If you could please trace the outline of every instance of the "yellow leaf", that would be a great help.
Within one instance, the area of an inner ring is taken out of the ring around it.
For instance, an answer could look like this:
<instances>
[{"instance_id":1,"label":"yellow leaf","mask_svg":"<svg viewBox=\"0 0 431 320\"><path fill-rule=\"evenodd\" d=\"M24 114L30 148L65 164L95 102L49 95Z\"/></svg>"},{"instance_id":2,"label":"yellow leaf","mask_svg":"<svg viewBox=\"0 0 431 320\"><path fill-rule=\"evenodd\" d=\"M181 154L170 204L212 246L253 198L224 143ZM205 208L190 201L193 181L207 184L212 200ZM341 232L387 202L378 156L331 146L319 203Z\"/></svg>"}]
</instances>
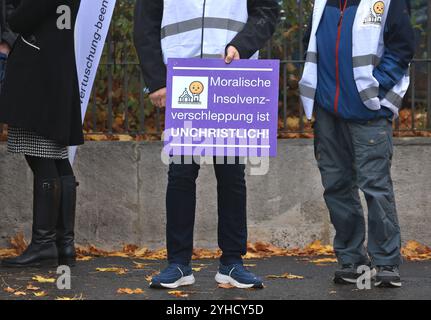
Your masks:
<instances>
[{"instance_id":1,"label":"yellow leaf","mask_svg":"<svg viewBox=\"0 0 431 320\"><path fill-rule=\"evenodd\" d=\"M167 293L176 297L183 298L190 296L189 295L189 294L182 291L178 291L174 290L175 291L170 291Z\"/></svg>"},{"instance_id":2,"label":"yellow leaf","mask_svg":"<svg viewBox=\"0 0 431 320\"><path fill-rule=\"evenodd\" d=\"M268 275L267 278L270 279L283 279L296 280L300 280L305 278L302 276L295 275L287 273L284 274L280 275Z\"/></svg>"},{"instance_id":3,"label":"yellow leaf","mask_svg":"<svg viewBox=\"0 0 431 320\"><path fill-rule=\"evenodd\" d=\"M156 271L152 273L146 276L145 275L145 280L150 283L152 280L152 278L160 273L159 271Z\"/></svg>"},{"instance_id":4,"label":"yellow leaf","mask_svg":"<svg viewBox=\"0 0 431 320\"><path fill-rule=\"evenodd\" d=\"M65 297L58 297L54 300L63 301L68 301L79 300L83 300L83 298L82 294L79 296L69 297L63 296Z\"/></svg>"},{"instance_id":5,"label":"yellow leaf","mask_svg":"<svg viewBox=\"0 0 431 320\"><path fill-rule=\"evenodd\" d=\"M113 267L109 267L111 268L96 268L96 271L101 272L112 272L117 274L120 275L126 274L128 271L127 269L123 268Z\"/></svg>"},{"instance_id":6,"label":"yellow leaf","mask_svg":"<svg viewBox=\"0 0 431 320\"><path fill-rule=\"evenodd\" d=\"M79 256L78 258L77 256L77 261L89 261L93 259L93 257L89 256Z\"/></svg>"},{"instance_id":7,"label":"yellow leaf","mask_svg":"<svg viewBox=\"0 0 431 320\"><path fill-rule=\"evenodd\" d=\"M337 259L335 258L321 258L323 259L319 259L311 260L312 263L319 264L336 263L337 261Z\"/></svg>"},{"instance_id":8,"label":"yellow leaf","mask_svg":"<svg viewBox=\"0 0 431 320\"><path fill-rule=\"evenodd\" d=\"M56 280L53 278L46 278L42 276L37 275L32 278L32 280L36 281L40 283L54 283Z\"/></svg>"},{"instance_id":9,"label":"yellow leaf","mask_svg":"<svg viewBox=\"0 0 431 320\"><path fill-rule=\"evenodd\" d=\"M128 288L119 288L117 291L118 294L126 294L130 295L135 294L142 294L145 292L141 289L139 288L133 289L135 290Z\"/></svg>"},{"instance_id":10,"label":"yellow leaf","mask_svg":"<svg viewBox=\"0 0 431 320\"><path fill-rule=\"evenodd\" d=\"M47 293L44 291L39 291L41 292L36 292L32 293L35 295L33 296L39 297L43 297L47 296Z\"/></svg>"},{"instance_id":11,"label":"yellow leaf","mask_svg":"<svg viewBox=\"0 0 431 320\"><path fill-rule=\"evenodd\" d=\"M129 258L129 254L128 254L124 252L112 252L114 253L109 253L108 256L110 257L114 257Z\"/></svg>"}]
</instances>

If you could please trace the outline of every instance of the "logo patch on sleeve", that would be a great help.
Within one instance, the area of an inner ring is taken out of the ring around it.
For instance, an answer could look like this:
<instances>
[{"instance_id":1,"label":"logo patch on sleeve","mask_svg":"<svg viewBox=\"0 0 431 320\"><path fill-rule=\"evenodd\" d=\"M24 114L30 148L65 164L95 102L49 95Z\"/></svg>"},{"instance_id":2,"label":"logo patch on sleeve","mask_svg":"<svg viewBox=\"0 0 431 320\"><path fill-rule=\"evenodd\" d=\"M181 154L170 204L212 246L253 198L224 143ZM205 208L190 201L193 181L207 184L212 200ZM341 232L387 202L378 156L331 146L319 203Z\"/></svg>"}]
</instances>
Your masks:
<instances>
[{"instance_id":1,"label":"logo patch on sleeve","mask_svg":"<svg viewBox=\"0 0 431 320\"><path fill-rule=\"evenodd\" d=\"M385 3L382 1L377 1L373 3L368 15L365 18L363 24L366 25L374 25L381 26L383 18L383 16L385 12Z\"/></svg>"}]
</instances>

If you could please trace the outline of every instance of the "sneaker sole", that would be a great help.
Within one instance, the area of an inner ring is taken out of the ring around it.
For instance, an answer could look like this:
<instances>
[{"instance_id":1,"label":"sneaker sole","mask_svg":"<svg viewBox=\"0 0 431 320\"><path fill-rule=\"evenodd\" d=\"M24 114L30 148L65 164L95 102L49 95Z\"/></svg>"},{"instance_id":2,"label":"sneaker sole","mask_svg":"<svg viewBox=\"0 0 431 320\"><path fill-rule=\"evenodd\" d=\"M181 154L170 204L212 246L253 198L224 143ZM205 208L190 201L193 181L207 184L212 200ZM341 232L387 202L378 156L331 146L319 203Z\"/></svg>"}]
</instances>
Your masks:
<instances>
[{"instance_id":1,"label":"sneaker sole","mask_svg":"<svg viewBox=\"0 0 431 320\"><path fill-rule=\"evenodd\" d=\"M334 279L334 283L339 284L345 285L352 284L357 284L357 279L362 275L357 275L357 278L354 278L353 276L349 278L350 277L344 277L340 275L335 275ZM370 274L372 280L375 279L377 272L375 268L374 268L370 270L371 274L371 276Z\"/></svg>"},{"instance_id":2,"label":"sneaker sole","mask_svg":"<svg viewBox=\"0 0 431 320\"><path fill-rule=\"evenodd\" d=\"M195 279L194 275L189 275L191 276L186 276L181 278L175 282L173 283L165 283L155 284L151 283L150 286L152 288L160 288L175 289L179 287L185 286L189 286L194 284L195 283Z\"/></svg>"},{"instance_id":3,"label":"sneaker sole","mask_svg":"<svg viewBox=\"0 0 431 320\"><path fill-rule=\"evenodd\" d=\"M224 275L218 272L215 277L215 281L219 284L229 284L237 288L242 289L247 289L254 288L261 289L264 287L263 284L259 285L253 284L244 284L240 283L231 277L226 275Z\"/></svg>"},{"instance_id":4,"label":"sneaker sole","mask_svg":"<svg viewBox=\"0 0 431 320\"><path fill-rule=\"evenodd\" d=\"M402 287L402 283L397 281L378 281L374 283L375 287L386 288L398 288Z\"/></svg>"},{"instance_id":5,"label":"sneaker sole","mask_svg":"<svg viewBox=\"0 0 431 320\"><path fill-rule=\"evenodd\" d=\"M337 284L346 285L355 284L357 283L357 279L353 279L341 277L335 277L334 279L334 283Z\"/></svg>"}]
</instances>

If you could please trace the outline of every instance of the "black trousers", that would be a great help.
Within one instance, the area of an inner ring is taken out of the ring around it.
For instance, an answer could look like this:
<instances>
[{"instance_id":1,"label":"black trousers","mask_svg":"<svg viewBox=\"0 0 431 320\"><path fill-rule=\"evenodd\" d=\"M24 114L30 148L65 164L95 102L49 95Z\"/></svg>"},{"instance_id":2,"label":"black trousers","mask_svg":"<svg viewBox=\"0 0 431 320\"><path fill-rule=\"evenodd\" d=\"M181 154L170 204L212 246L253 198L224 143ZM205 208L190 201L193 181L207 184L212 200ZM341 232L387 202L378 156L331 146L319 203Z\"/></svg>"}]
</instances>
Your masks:
<instances>
[{"instance_id":1,"label":"black trousers","mask_svg":"<svg viewBox=\"0 0 431 320\"><path fill-rule=\"evenodd\" d=\"M247 247L246 193L245 170L245 165L239 163L239 159L235 158L235 164L228 164L225 158L223 164L217 164L214 158L214 168L217 181L218 205L218 243L222 252L221 263L225 265L233 264L242 262L242 255L246 255ZM171 164L169 170L169 176L166 201L167 209L167 247L169 263L175 263L189 265L192 257L196 199L196 180L198 176L200 165L193 162L189 164Z\"/></svg>"}]
</instances>

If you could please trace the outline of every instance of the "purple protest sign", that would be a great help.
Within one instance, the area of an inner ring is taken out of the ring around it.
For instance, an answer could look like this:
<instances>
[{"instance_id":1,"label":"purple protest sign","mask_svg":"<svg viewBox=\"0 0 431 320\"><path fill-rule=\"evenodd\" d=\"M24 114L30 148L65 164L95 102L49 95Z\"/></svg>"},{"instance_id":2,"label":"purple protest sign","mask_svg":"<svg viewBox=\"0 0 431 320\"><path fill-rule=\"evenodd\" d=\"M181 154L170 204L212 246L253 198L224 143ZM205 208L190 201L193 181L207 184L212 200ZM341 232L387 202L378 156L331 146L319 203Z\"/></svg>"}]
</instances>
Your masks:
<instances>
[{"instance_id":1,"label":"purple protest sign","mask_svg":"<svg viewBox=\"0 0 431 320\"><path fill-rule=\"evenodd\" d=\"M168 63L167 84L167 102L164 137L165 145L164 151L170 155L205 156L234 156L255 157L276 156L277 152L278 95L279 85L279 60L241 60L235 61L228 65L221 59L169 59Z\"/></svg>"}]
</instances>

